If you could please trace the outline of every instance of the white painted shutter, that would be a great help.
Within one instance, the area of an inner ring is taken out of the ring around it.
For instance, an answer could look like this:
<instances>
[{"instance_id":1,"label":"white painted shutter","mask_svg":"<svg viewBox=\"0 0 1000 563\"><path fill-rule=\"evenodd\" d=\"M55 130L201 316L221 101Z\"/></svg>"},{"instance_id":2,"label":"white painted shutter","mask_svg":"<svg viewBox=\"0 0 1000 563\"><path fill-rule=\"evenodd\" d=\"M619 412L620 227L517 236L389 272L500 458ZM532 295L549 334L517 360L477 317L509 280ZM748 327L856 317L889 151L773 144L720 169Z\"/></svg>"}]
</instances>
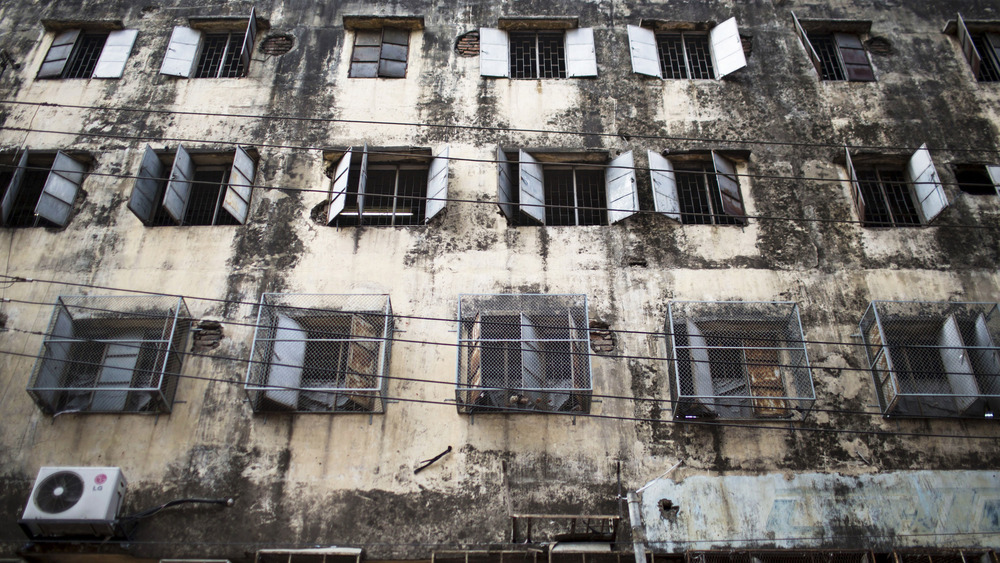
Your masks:
<instances>
[{"instance_id":1,"label":"white painted shutter","mask_svg":"<svg viewBox=\"0 0 1000 563\"><path fill-rule=\"evenodd\" d=\"M728 159L719 155L712 150L712 156L717 182L720 192L723 210L725 214L745 220L746 214L734 163Z\"/></svg>"},{"instance_id":2,"label":"white painted shutter","mask_svg":"<svg viewBox=\"0 0 1000 563\"><path fill-rule=\"evenodd\" d=\"M449 173L449 147L445 146L443 150L432 159L428 170L427 193L427 199L425 207L425 223L428 222L445 208L447 204Z\"/></svg>"},{"instance_id":3,"label":"white painted shutter","mask_svg":"<svg viewBox=\"0 0 1000 563\"><path fill-rule=\"evenodd\" d=\"M133 189L129 201L128 207L145 225L152 223L157 209L161 202L160 191L162 179L162 163L151 147L146 145L139 171L133 185Z\"/></svg>"},{"instance_id":4,"label":"white painted shutter","mask_svg":"<svg viewBox=\"0 0 1000 563\"><path fill-rule=\"evenodd\" d=\"M241 224L245 224L247 220L255 176L256 163L243 147L237 146L235 151L233 163L227 188L222 207Z\"/></svg>"},{"instance_id":5,"label":"white painted shutter","mask_svg":"<svg viewBox=\"0 0 1000 563\"><path fill-rule=\"evenodd\" d=\"M657 77L661 77L661 72L655 35L654 30L628 24L627 28L632 68L634 73Z\"/></svg>"},{"instance_id":6,"label":"white painted shutter","mask_svg":"<svg viewBox=\"0 0 1000 563\"><path fill-rule=\"evenodd\" d=\"M178 145L169 179L166 188L163 201L163 205L167 212L178 224L182 224L189 204L194 172L194 164L187 151L182 145Z\"/></svg>"},{"instance_id":7,"label":"white painted shutter","mask_svg":"<svg viewBox=\"0 0 1000 563\"><path fill-rule=\"evenodd\" d=\"M307 334L301 324L289 317L282 315L278 315L269 367L267 385L280 388L265 390L265 398L293 410L297 410L305 358Z\"/></svg>"},{"instance_id":8,"label":"white painted shutter","mask_svg":"<svg viewBox=\"0 0 1000 563\"><path fill-rule=\"evenodd\" d=\"M190 77L195 65L203 40L203 32L182 26L174 26L161 68L160 73L180 77Z\"/></svg>"},{"instance_id":9,"label":"white painted shutter","mask_svg":"<svg viewBox=\"0 0 1000 563\"><path fill-rule=\"evenodd\" d=\"M747 66L747 63L735 16L719 24L709 31L710 52L715 65L716 78L721 78Z\"/></svg>"},{"instance_id":10,"label":"white painted shutter","mask_svg":"<svg viewBox=\"0 0 1000 563\"><path fill-rule=\"evenodd\" d=\"M81 29L75 29L61 33L55 37L38 72L37 78L57 78L61 77L69 58L78 39L81 33Z\"/></svg>"},{"instance_id":11,"label":"white painted shutter","mask_svg":"<svg viewBox=\"0 0 1000 563\"><path fill-rule=\"evenodd\" d=\"M242 47L240 56L244 71L244 75L249 74L249 68L250 60L255 44L257 33L255 7L252 6L247 29Z\"/></svg>"},{"instance_id":12,"label":"white painted shutter","mask_svg":"<svg viewBox=\"0 0 1000 563\"><path fill-rule=\"evenodd\" d=\"M56 156L34 211L37 215L64 228L68 222L86 170L86 166L59 151Z\"/></svg>"},{"instance_id":13,"label":"white painted shutter","mask_svg":"<svg viewBox=\"0 0 1000 563\"><path fill-rule=\"evenodd\" d=\"M948 205L947 198L926 144L923 144L913 155L908 164L908 172L918 198L924 216L925 222L929 222L936 218Z\"/></svg>"},{"instance_id":14,"label":"white painted shutter","mask_svg":"<svg viewBox=\"0 0 1000 563\"><path fill-rule=\"evenodd\" d=\"M93 73L93 78L119 78L123 76L124 70L139 30L118 30L110 33L99 57Z\"/></svg>"},{"instance_id":15,"label":"white painted shutter","mask_svg":"<svg viewBox=\"0 0 1000 563\"><path fill-rule=\"evenodd\" d=\"M513 220L515 215L514 196L514 181L511 174L510 165L501 147L498 144L497 151L498 185L498 204L502 212L509 220Z\"/></svg>"},{"instance_id":16,"label":"white painted shutter","mask_svg":"<svg viewBox=\"0 0 1000 563\"><path fill-rule=\"evenodd\" d=\"M711 369L707 347L707 342L696 323L690 320L686 320L691 368L693 393L697 402L710 413L716 413L714 386L712 382Z\"/></svg>"},{"instance_id":17,"label":"white painted shutter","mask_svg":"<svg viewBox=\"0 0 1000 563\"><path fill-rule=\"evenodd\" d=\"M0 204L2 224L7 225L10 219L14 204L22 186L24 176L27 166L28 150L24 150L19 160L17 168L13 173L2 200Z\"/></svg>"},{"instance_id":18,"label":"white painted shutter","mask_svg":"<svg viewBox=\"0 0 1000 563\"><path fill-rule=\"evenodd\" d=\"M509 39L507 31L491 28L480 28L480 72L482 76L495 77L510 77L509 52Z\"/></svg>"},{"instance_id":19,"label":"white painted shutter","mask_svg":"<svg viewBox=\"0 0 1000 563\"><path fill-rule=\"evenodd\" d=\"M963 413L967 409L976 401L979 395L979 389L975 379L972 365L964 345L958 325L954 315L949 315L942 326L938 339L941 357L954 397L955 404L959 413Z\"/></svg>"},{"instance_id":20,"label":"white painted shutter","mask_svg":"<svg viewBox=\"0 0 1000 563\"><path fill-rule=\"evenodd\" d=\"M368 149L366 142L363 147L362 159L359 177L359 183L357 193L358 217L359 223L363 215L364 201L367 181Z\"/></svg>"},{"instance_id":21,"label":"white painted shutter","mask_svg":"<svg viewBox=\"0 0 1000 563\"><path fill-rule=\"evenodd\" d=\"M609 223L614 224L634 214L639 211L639 206L633 156L633 152L629 150L611 161L606 171L606 182L608 215Z\"/></svg>"},{"instance_id":22,"label":"white painted shutter","mask_svg":"<svg viewBox=\"0 0 1000 563\"><path fill-rule=\"evenodd\" d=\"M996 165L987 166L987 170L993 182L997 192L998 196L1000 196L1000 166Z\"/></svg>"},{"instance_id":23,"label":"white painted shutter","mask_svg":"<svg viewBox=\"0 0 1000 563\"><path fill-rule=\"evenodd\" d=\"M853 166L852 160L850 156L849 150L845 145L845 164L848 173L850 193L856 207L858 215L860 221L865 222L865 202L861 191L856 172Z\"/></svg>"},{"instance_id":24,"label":"white painted shutter","mask_svg":"<svg viewBox=\"0 0 1000 563\"><path fill-rule=\"evenodd\" d=\"M988 322L983 314L979 314L975 322L974 345L977 349L972 352L977 369L977 373L981 375L980 382L980 392L985 395L1000 395L1000 352L990 333ZM995 319L998 311L995 305L990 315Z\"/></svg>"},{"instance_id":25,"label":"white painted shutter","mask_svg":"<svg viewBox=\"0 0 1000 563\"><path fill-rule=\"evenodd\" d=\"M522 211L544 225L545 221L543 170L538 161L524 150L520 150L519 155L519 204Z\"/></svg>"},{"instance_id":26,"label":"white painted shutter","mask_svg":"<svg viewBox=\"0 0 1000 563\"><path fill-rule=\"evenodd\" d=\"M96 388L131 388L133 376L138 360L142 337L142 333L128 333L121 336L129 341L118 343L107 343L105 353L98 375L96 383ZM128 390L104 391L94 391L92 410L99 411L123 411L127 405Z\"/></svg>"},{"instance_id":27,"label":"white painted shutter","mask_svg":"<svg viewBox=\"0 0 1000 563\"><path fill-rule=\"evenodd\" d=\"M566 30L565 34L567 77L596 77L598 73L593 28L575 28Z\"/></svg>"},{"instance_id":28,"label":"white painted shutter","mask_svg":"<svg viewBox=\"0 0 1000 563\"><path fill-rule=\"evenodd\" d=\"M822 66L818 55L808 38L807 34L802 27L798 19L793 12L791 12L796 32L803 46L819 77L822 78Z\"/></svg>"},{"instance_id":29,"label":"white painted shutter","mask_svg":"<svg viewBox=\"0 0 1000 563\"><path fill-rule=\"evenodd\" d=\"M522 384L524 389L532 388L536 389L545 388L545 375L542 346L536 329L527 316L522 313L520 317L521 358ZM523 393L530 401L529 405L534 408L547 407L547 393L542 391L527 391Z\"/></svg>"},{"instance_id":30,"label":"white painted shutter","mask_svg":"<svg viewBox=\"0 0 1000 563\"><path fill-rule=\"evenodd\" d=\"M660 154L653 151L648 151L648 159L654 199L654 206L656 211L676 221L681 222L680 206L676 176L671 162Z\"/></svg>"},{"instance_id":31,"label":"white painted shutter","mask_svg":"<svg viewBox=\"0 0 1000 563\"><path fill-rule=\"evenodd\" d=\"M346 203L350 165L353 152L353 148L349 148L338 163L336 168L334 177L331 187L329 198L330 203L328 213L327 224L331 225L338 215L344 210Z\"/></svg>"},{"instance_id":32,"label":"white painted shutter","mask_svg":"<svg viewBox=\"0 0 1000 563\"><path fill-rule=\"evenodd\" d=\"M968 62L974 75L978 79L980 76L982 59L974 43L960 12L957 16L957 34L963 54Z\"/></svg>"}]
</instances>

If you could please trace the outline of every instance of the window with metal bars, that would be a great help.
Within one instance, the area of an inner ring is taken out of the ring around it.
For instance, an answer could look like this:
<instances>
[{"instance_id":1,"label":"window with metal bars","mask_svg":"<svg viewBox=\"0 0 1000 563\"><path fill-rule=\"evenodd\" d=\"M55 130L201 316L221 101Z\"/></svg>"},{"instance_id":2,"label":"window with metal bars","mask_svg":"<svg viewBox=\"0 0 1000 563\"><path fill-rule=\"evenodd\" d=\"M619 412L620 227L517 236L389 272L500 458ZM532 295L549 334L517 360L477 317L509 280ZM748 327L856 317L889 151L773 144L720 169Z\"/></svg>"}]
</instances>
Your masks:
<instances>
[{"instance_id":1,"label":"window with metal bars","mask_svg":"<svg viewBox=\"0 0 1000 563\"><path fill-rule=\"evenodd\" d=\"M648 151L649 166L656 211L682 224L743 225L747 223L747 212L735 161L717 151L681 153L673 154L668 158L654 151Z\"/></svg>"},{"instance_id":2,"label":"window with metal bars","mask_svg":"<svg viewBox=\"0 0 1000 563\"><path fill-rule=\"evenodd\" d=\"M75 44L62 78L90 78L93 73L108 37L108 33L83 33Z\"/></svg>"},{"instance_id":3,"label":"window with metal bars","mask_svg":"<svg viewBox=\"0 0 1000 563\"><path fill-rule=\"evenodd\" d=\"M354 45L350 67L349 76L353 78L405 78L406 74L410 34L410 30L391 27L385 27L377 29L360 29L355 32Z\"/></svg>"},{"instance_id":4,"label":"window with metal bars","mask_svg":"<svg viewBox=\"0 0 1000 563\"><path fill-rule=\"evenodd\" d=\"M981 61L977 78L982 82L1000 82L1000 34L994 33L985 33L972 36L972 39Z\"/></svg>"},{"instance_id":5,"label":"window with metal bars","mask_svg":"<svg viewBox=\"0 0 1000 563\"><path fill-rule=\"evenodd\" d=\"M656 40L662 77L669 79L714 79L714 74L708 34L692 32L679 32L677 33L656 33Z\"/></svg>"},{"instance_id":6,"label":"window with metal bars","mask_svg":"<svg viewBox=\"0 0 1000 563\"><path fill-rule=\"evenodd\" d=\"M37 74L37 78L118 78L122 76L136 36L138 32L134 30L121 30L111 31L71 29L60 33L54 39Z\"/></svg>"},{"instance_id":7,"label":"window with metal bars","mask_svg":"<svg viewBox=\"0 0 1000 563\"><path fill-rule=\"evenodd\" d=\"M194 78L230 78L243 77L247 74L241 55L245 36L244 32L204 33L202 46L198 58Z\"/></svg>"},{"instance_id":8,"label":"window with metal bars","mask_svg":"<svg viewBox=\"0 0 1000 563\"><path fill-rule=\"evenodd\" d=\"M921 224L921 218L908 181L902 170L880 167L856 170L859 187L865 203L865 214L863 225L869 227L917 226Z\"/></svg>"},{"instance_id":9,"label":"window with metal bars","mask_svg":"<svg viewBox=\"0 0 1000 563\"><path fill-rule=\"evenodd\" d=\"M564 31L540 31L518 31L509 33L509 47L510 77L527 79L548 78L567 78L565 35Z\"/></svg>"},{"instance_id":10,"label":"window with metal bars","mask_svg":"<svg viewBox=\"0 0 1000 563\"><path fill-rule=\"evenodd\" d=\"M68 222L87 167L84 163L60 151L56 153L25 150L17 154L0 157L0 210L0 225L7 227L64 227Z\"/></svg>"},{"instance_id":11,"label":"window with metal bars","mask_svg":"<svg viewBox=\"0 0 1000 563\"><path fill-rule=\"evenodd\" d=\"M686 168L678 167L675 171L682 224L702 224L741 225L745 222L743 218L726 214L723 209L722 198L715 171L707 165L688 164Z\"/></svg>"},{"instance_id":12,"label":"window with metal bars","mask_svg":"<svg viewBox=\"0 0 1000 563\"><path fill-rule=\"evenodd\" d=\"M545 224L553 226L594 225L607 225L607 203L603 169L580 166L552 166L544 166Z\"/></svg>"},{"instance_id":13,"label":"window with metal bars","mask_svg":"<svg viewBox=\"0 0 1000 563\"><path fill-rule=\"evenodd\" d=\"M812 20L801 20L791 13L796 32L811 61L822 80L837 81L875 81L875 76L865 47L861 40L861 33L867 34L871 22L853 22L848 26L835 22Z\"/></svg>"}]
</instances>

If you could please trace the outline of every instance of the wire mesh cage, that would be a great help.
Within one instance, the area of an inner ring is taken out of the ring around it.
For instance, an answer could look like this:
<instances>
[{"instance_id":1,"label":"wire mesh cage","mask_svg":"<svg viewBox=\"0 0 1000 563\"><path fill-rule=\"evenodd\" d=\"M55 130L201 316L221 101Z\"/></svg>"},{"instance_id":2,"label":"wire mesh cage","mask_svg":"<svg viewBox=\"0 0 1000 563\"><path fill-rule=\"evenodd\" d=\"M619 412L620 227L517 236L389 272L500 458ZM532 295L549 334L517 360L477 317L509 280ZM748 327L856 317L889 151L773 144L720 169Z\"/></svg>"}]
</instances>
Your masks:
<instances>
[{"instance_id":1,"label":"wire mesh cage","mask_svg":"<svg viewBox=\"0 0 1000 563\"><path fill-rule=\"evenodd\" d=\"M751 551L690 551L686 553L686 563L875 563L874 553L864 550L842 550L838 551L826 550L755 550Z\"/></svg>"},{"instance_id":2,"label":"wire mesh cage","mask_svg":"<svg viewBox=\"0 0 1000 563\"><path fill-rule=\"evenodd\" d=\"M913 550L893 551L890 563L998 563L996 552L980 549L964 549L958 550L933 549L929 550Z\"/></svg>"},{"instance_id":3,"label":"wire mesh cage","mask_svg":"<svg viewBox=\"0 0 1000 563\"><path fill-rule=\"evenodd\" d=\"M514 412L552 412L556 411L589 412L592 392L589 346L587 300L585 295L492 294L485 295L460 295L458 313L459 323L458 356L456 380L456 398L459 413Z\"/></svg>"},{"instance_id":4,"label":"wire mesh cage","mask_svg":"<svg viewBox=\"0 0 1000 563\"><path fill-rule=\"evenodd\" d=\"M789 419L805 417L816 398L797 304L789 302L674 302L669 303L666 329L672 378L671 393L676 418Z\"/></svg>"},{"instance_id":5,"label":"wire mesh cage","mask_svg":"<svg viewBox=\"0 0 1000 563\"><path fill-rule=\"evenodd\" d=\"M66 412L125 412L170 413L183 360L183 346L191 325L191 316L183 298L160 296L62 296L58 299L27 389L29 394L43 411L50 414Z\"/></svg>"},{"instance_id":6,"label":"wire mesh cage","mask_svg":"<svg viewBox=\"0 0 1000 563\"><path fill-rule=\"evenodd\" d=\"M250 365L246 377L246 389L253 409L258 412L382 413L385 409L386 382L394 324L389 295L333 295L264 293L259 306Z\"/></svg>"},{"instance_id":7,"label":"wire mesh cage","mask_svg":"<svg viewBox=\"0 0 1000 563\"><path fill-rule=\"evenodd\" d=\"M891 301L873 301L860 320L860 332L882 412L885 416L927 417L991 417L1000 406L1000 317L996 303L905 302Z\"/></svg>"}]
</instances>

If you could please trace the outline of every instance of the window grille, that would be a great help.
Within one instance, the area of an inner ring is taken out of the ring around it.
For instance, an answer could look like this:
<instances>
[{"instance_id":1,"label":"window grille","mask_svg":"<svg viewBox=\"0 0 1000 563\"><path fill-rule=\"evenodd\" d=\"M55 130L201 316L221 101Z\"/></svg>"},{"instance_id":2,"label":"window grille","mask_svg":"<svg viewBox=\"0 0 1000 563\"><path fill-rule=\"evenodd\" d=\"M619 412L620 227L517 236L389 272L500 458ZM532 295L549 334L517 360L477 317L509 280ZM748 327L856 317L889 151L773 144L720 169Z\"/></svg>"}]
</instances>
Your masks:
<instances>
[{"instance_id":1,"label":"window grille","mask_svg":"<svg viewBox=\"0 0 1000 563\"><path fill-rule=\"evenodd\" d=\"M195 73L195 78L233 78L245 76L245 70L241 55L244 39L244 32L229 32L226 33L205 34Z\"/></svg>"},{"instance_id":2,"label":"window grille","mask_svg":"<svg viewBox=\"0 0 1000 563\"><path fill-rule=\"evenodd\" d=\"M589 412L592 389L589 349L587 300L585 295L494 294L490 295L460 295L458 308L459 330L456 394L459 413L482 413L512 411L560 411Z\"/></svg>"},{"instance_id":3,"label":"window grille","mask_svg":"<svg viewBox=\"0 0 1000 563\"><path fill-rule=\"evenodd\" d=\"M515 78L533 79L538 78L567 78L564 32L560 31L524 31L522 32L510 32L509 37L510 61L510 77Z\"/></svg>"},{"instance_id":4,"label":"window grille","mask_svg":"<svg viewBox=\"0 0 1000 563\"><path fill-rule=\"evenodd\" d=\"M607 202L603 170L584 167L559 167L545 166L544 174L545 201L547 205L545 209L545 224L553 226L592 225L607 225Z\"/></svg>"},{"instance_id":5,"label":"window grille","mask_svg":"<svg viewBox=\"0 0 1000 563\"><path fill-rule=\"evenodd\" d=\"M874 81L875 77L867 52L858 34L833 22L799 20L792 12L792 17L796 32L811 61L822 80L855 81ZM870 28L870 21L865 27Z\"/></svg>"},{"instance_id":6,"label":"window grille","mask_svg":"<svg viewBox=\"0 0 1000 563\"><path fill-rule=\"evenodd\" d=\"M246 387L253 409L258 412L351 412L382 413L385 408L386 381L394 323L388 295L329 295L264 293L260 303L251 361L246 378Z\"/></svg>"},{"instance_id":7,"label":"window grille","mask_svg":"<svg viewBox=\"0 0 1000 563\"><path fill-rule=\"evenodd\" d=\"M870 227L916 226L921 224L921 219L905 176L901 170L877 168L868 170L858 169L857 174L860 190L866 204L863 225Z\"/></svg>"},{"instance_id":8,"label":"window grille","mask_svg":"<svg viewBox=\"0 0 1000 563\"><path fill-rule=\"evenodd\" d=\"M881 410L885 416L940 417L989 417L1000 408L1000 315L996 303L903 302L889 301L873 301L862 317L860 327Z\"/></svg>"},{"instance_id":9,"label":"window grille","mask_svg":"<svg viewBox=\"0 0 1000 563\"><path fill-rule=\"evenodd\" d=\"M708 37L707 33L657 33L656 37L662 76L668 79L710 79L714 78L714 73Z\"/></svg>"},{"instance_id":10,"label":"window grille","mask_svg":"<svg viewBox=\"0 0 1000 563\"><path fill-rule=\"evenodd\" d=\"M182 364L185 339L191 324L191 316L183 299L170 297L60 296L58 300L27 389L29 394L43 411L50 414L65 412L123 412L170 413Z\"/></svg>"},{"instance_id":11,"label":"window grille","mask_svg":"<svg viewBox=\"0 0 1000 563\"><path fill-rule=\"evenodd\" d=\"M756 550L752 551L690 551L685 554L686 563L875 563L875 558L873 553L869 551L842 551L808 550L804 551L790 550Z\"/></svg>"},{"instance_id":12,"label":"window grille","mask_svg":"<svg viewBox=\"0 0 1000 563\"><path fill-rule=\"evenodd\" d=\"M719 187L716 172L705 165L691 167L687 170L676 168L676 177L679 203L681 208L681 223L686 224L712 224L741 225L745 222L743 218L726 214L723 208L722 196Z\"/></svg>"},{"instance_id":13,"label":"window grille","mask_svg":"<svg viewBox=\"0 0 1000 563\"><path fill-rule=\"evenodd\" d=\"M362 556L362 549L355 548L330 547L332 548L314 548L283 550L279 549L264 549L257 551L255 563L360 563Z\"/></svg>"},{"instance_id":14,"label":"window grille","mask_svg":"<svg viewBox=\"0 0 1000 563\"><path fill-rule=\"evenodd\" d=\"M63 76L65 78L90 78L94 71L109 34L105 33L84 33L77 41Z\"/></svg>"},{"instance_id":15,"label":"window grille","mask_svg":"<svg viewBox=\"0 0 1000 563\"><path fill-rule=\"evenodd\" d=\"M675 418L785 419L805 417L816 399L797 304L787 302L673 302L669 303L666 330L670 346L671 394L675 402L674 413Z\"/></svg>"}]
</instances>

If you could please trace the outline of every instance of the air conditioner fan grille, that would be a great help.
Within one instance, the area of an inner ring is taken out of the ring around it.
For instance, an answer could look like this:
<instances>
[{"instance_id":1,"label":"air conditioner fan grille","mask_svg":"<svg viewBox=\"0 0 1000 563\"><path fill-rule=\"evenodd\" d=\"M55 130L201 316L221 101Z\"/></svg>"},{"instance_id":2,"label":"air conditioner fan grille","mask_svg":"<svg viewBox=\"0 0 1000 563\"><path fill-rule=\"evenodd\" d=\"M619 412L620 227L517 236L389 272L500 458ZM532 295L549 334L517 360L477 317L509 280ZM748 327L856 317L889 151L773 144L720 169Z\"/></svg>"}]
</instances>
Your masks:
<instances>
[{"instance_id":1,"label":"air conditioner fan grille","mask_svg":"<svg viewBox=\"0 0 1000 563\"><path fill-rule=\"evenodd\" d=\"M44 479L37 489L35 496L35 502L39 509L47 513L53 514L63 512L74 506L81 499L84 489L84 483L81 477L74 472L62 471L53 474Z\"/></svg>"}]
</instances>

